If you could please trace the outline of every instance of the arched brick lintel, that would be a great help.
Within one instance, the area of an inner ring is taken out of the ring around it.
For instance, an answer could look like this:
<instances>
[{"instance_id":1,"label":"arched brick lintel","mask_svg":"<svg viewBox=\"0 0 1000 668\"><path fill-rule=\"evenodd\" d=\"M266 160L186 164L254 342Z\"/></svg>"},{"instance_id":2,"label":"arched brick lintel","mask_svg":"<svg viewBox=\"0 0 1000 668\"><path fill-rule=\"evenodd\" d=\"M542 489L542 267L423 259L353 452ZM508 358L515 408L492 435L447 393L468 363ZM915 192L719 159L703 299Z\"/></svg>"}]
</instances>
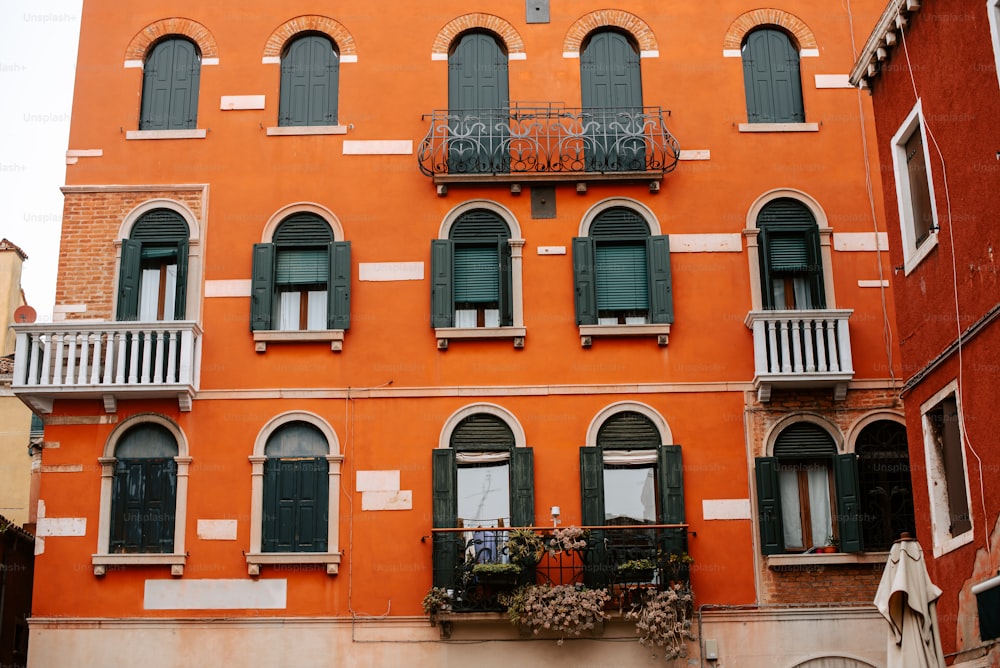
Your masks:
<instances>
[{"instance_id":1,"label":"arched brick lintel","mask_svg":"<svg viewBox=\"0 0 1000 668\"><path fill-rule=\"evenodd\" d=\"M351 55L357 55L355 40L347 28L337 21L329 17L320 15L303 15L290 20L276 28L267 39L262 57L280 57L282 50L287 42L296 34L307 31L319 32L327 35L335 42L340 56Z\"/></svg>"},{"instance_id":2,"label":"arched brick lintel","mask_svg":"<svg viewBox=\"0 0 1000 668\"><path fill-rule=\"evenodd\" d=\"M619 28L631 34L637 42L641 51L645 52L658 51L658 44L655 35L649 25L639 17L626 11L613 9L606 9L588 13L578 19L570 28L564 41L563 49L564 53L575 53L580 51L581 45L586 36L598 28L611 26Z\"/></svg>"},{"instance_id":3,"label":"arched brick lintel","mask_svg":"<svg viewBox=\"0 0 1000 668\"><path fill-rule=\"evenodd\" d=\"M150 46L163 37L170 35L182 35L191 39L198 47L202 58L219 58L219 53L215 38L207 28L194 20L180 17L159 20L148 25L133 37L126 49L125 60L144 60Z\"/></svg>"},{"instance_id":4,"label":"arched brick lintel","mask_svg":"<svg viewBox=\"0 0 1000 668\"><path fill-rule=\"evenodd\" d=\"M799 49L816 49L818 46L814 35L810 29L801 19L786 11L774 8L762 8L749 11L736 18L727 31L724 42L723 48L727 50L737 50L741 48L745 35L755 28L766 25L774 25L782 28L790 34L796 41Z\"/></svg>"},{"instance_id":5,"label":"arched brick lintel","mask_svg":"<svg viewBox=\"0 0 1000 668\"><path fill-rule=\"evenodd\" d=\"M514 53L523 54L525 50L522 38L515 28L507 21L497 16L483 13L473 13L464 15L452 20L443 27L435 38L432 50L433 54L447 55L454 39L460 34L472 29L483 29L494 33L502 39L509 55Z\"/></svg>"}]
</instances>

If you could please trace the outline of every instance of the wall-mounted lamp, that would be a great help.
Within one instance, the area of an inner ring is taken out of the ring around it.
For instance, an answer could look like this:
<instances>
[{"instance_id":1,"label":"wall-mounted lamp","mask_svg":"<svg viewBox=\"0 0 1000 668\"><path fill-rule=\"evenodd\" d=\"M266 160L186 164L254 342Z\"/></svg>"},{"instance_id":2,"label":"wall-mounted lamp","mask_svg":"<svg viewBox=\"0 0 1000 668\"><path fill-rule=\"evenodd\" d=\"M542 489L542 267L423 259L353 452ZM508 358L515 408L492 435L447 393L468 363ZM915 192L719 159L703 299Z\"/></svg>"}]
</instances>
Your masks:
<instances>
[{"instance_id":1,"label":"wall-mounted lamp","mask_svg":"<svg viewBox=\"0 0 1000 668\"><path fill-rule=\"evenodd\" d=\"M553 525L554 527L558 525L560 521L559 519L561 512L560 506L552 506L550 511L552 518Z\"/></svg>"}]
</instances>

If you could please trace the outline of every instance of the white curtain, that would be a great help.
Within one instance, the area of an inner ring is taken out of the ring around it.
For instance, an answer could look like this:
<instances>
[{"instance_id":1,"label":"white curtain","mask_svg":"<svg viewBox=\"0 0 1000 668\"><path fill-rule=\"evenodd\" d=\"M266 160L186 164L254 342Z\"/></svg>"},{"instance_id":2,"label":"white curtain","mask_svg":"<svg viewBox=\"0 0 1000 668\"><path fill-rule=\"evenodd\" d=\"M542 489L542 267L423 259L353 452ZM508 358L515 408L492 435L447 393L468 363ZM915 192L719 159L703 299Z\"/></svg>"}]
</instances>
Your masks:
<instances>
[{"instance_id":1,"label":"white curtain","mask_svg":"<svg viewBox=\"0 0 1000 668\"><path fill-rule=\"evenodd\" d=\"M312 330L327 330L327 293L324 289L323 291L308 291L307 319L307 329Z\"/></svg>"},{"instance_id":2,"label":"white curtain","mask_svg":"<svg viewBox=\"0 0 1000 668\"><path fill-rule=\"evenodd\" d=\"M298 330L300 323L300 303L301 293L297 292L280 292L279 315L279 330Z\"/></svg>"},{"instance_id":3,"label":"white curtain","mask_svg":"<svg viewBox=\"0 0 1000 668\"><path fill-rule=\"evenodd\" d=\"M812 543L815 547L825 545L828 539L832 537L832 517L830 501L829 472L827 467L809 468L808 475L809 504L810 510Z\"/></svg>"},{"instance_id":4,"label":"white curtain","mask_svg":"<svg viewBox=\"0 0 1000 668\"><path fill-rule=\"evenodd\" d=\"M804 542L802 532L801 512L798 483L798 471L793 467L781 469L778 474L781 500L781 510L783 525L785 548L804 548Z\"/></svg>"}]
</instances>

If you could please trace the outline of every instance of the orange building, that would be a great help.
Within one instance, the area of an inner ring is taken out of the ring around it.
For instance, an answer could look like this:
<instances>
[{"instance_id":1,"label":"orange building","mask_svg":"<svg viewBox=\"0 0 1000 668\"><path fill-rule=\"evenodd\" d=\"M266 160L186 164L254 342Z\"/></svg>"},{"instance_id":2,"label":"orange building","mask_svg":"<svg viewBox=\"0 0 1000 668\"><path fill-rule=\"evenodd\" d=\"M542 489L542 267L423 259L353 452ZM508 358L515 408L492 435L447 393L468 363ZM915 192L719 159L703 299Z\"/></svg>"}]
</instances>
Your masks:
<instances>
[{"instance_id":1,"label":"orange building","mask_svg":"<svg viewBox=\"0 0 1000 668\"><path fill-rule=\"evenodd\" d=\"M765 10L741 0L673 6L642 0L611 8L590 0L499 6L488 2L344 3L323 12L304 4L148 2L124 12L111 1L85 3L68 159L55 322L19 327L13 390L46 419L30 660L32 665L107 665L128 652L150 666L208 663L311 666L570 661L582 666L650 662L625 611L655 601L671 582L695 592L686 613L698 640L671 638L708 666L881 666L885 632L871 603L890 542L913 522L881 200L869 100L847 83L860 33L877 18L880 1L857 2L855 10L794 0ZM561 648L525 641L506 619L512 587L549 583L607 592L609 616ZM563 539L563 550L539 551L531 536ZM488 583L488 575L514 573L515 584Z\"/></svg>"}]
</instances>

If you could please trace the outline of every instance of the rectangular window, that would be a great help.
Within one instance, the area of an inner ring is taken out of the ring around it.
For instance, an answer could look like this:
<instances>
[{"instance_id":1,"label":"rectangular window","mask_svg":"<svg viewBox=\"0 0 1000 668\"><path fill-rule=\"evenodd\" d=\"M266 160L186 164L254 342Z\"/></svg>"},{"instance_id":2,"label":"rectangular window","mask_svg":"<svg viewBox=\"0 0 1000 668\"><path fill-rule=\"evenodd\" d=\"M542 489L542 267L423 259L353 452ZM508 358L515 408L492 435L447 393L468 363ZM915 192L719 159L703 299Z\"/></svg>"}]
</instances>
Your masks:
<instances>
[{"instance_id":1,"label":"rectangular window","mask_svg":"<svg viewBox=\"0 0 1000 668\"><path fill-rule=\"evenodd\" d=\"M140 277L139 300L139 320L145 322L169 320L174 320L177 278L177 264L158 264L152 265L144 262Z\"/></svg>"},{"instance_id":2,"label":"rectangular window","mask_svg":"<svg viewBox=\"0 0 1000 668\"><path fill-rule=\"evenodd\" d=\"M786 550L793 551L826 545L833 537L832 490L829 466L821 462L813 462L798 464L781 464L778 474L782 510L784 518L783 530Z\"/></svg>"},{"instance_id":3,"label":"rectangular window","mask_svg":"<svg viewBox=\"0 0 1000 668\"><path fill-rule=\"evenodd\" d=\"M928 481L930 495L932 528L935 557L972 540L972 527L968 478L962 433L961 408L957 390L957 382L953 382L921 407Z\"/></svg>"},{"instance_id":4,"label":"rectangular window","mask_svg":"<svg viewBox=\"0 0 1000 668\"><path fill-rule=\"evenodd\" d=\"M656 472L654 466L604 466L603 476L605 500L605 524L612 525L657 524L657 501Z\"/></svg>"},{"instance_id":5,"label":"rectangular window","mask_svg":"<svg viewBox=\"0 0 1000 668\"><path fill-rule=\"evenodd\" d=\"M920 101L916 105L893 138L893 157L898 206L903 245L905 270L908 274L937 243L936 233L938 228L932 177L929 160L929 154Z\"/></svg>"}]
</instances>

